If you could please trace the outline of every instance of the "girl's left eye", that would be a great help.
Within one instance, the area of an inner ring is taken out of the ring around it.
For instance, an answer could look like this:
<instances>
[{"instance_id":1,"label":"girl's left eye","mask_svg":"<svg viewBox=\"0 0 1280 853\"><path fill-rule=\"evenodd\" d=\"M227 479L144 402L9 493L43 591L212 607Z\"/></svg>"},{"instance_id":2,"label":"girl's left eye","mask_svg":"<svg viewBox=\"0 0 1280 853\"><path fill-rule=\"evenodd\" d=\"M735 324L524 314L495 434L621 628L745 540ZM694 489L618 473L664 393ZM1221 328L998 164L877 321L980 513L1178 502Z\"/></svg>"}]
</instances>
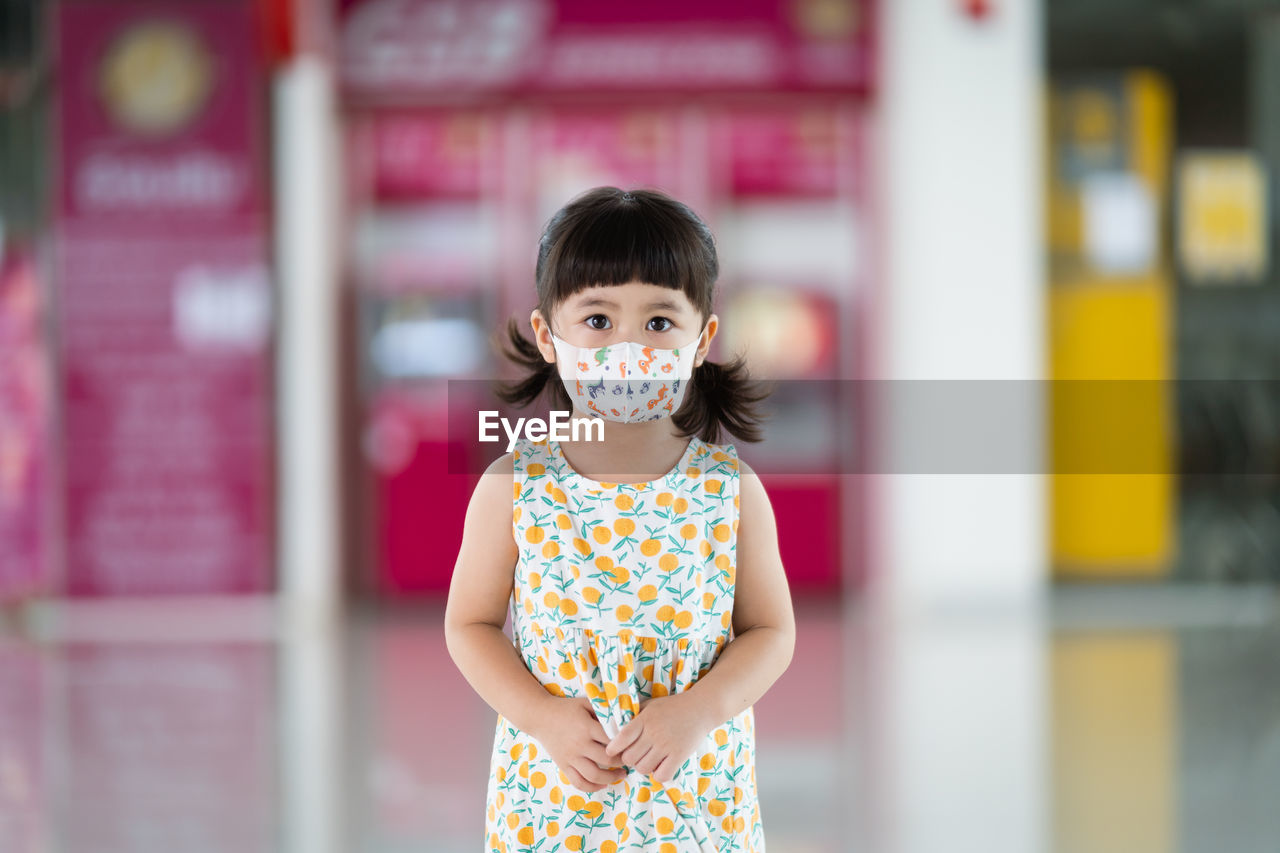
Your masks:
<instances>
[{"instance_id":1,"label":"girl's left eye","mask_svg":"<svg viewBox=\"0 0 1280 853\"><path fill-rule=\"evenodd\" d=\"M669 330L673 325L672 321L664 317L655 317L650 320L648 324L648 331L661 332Z\"/></svg>"}]
</instances>

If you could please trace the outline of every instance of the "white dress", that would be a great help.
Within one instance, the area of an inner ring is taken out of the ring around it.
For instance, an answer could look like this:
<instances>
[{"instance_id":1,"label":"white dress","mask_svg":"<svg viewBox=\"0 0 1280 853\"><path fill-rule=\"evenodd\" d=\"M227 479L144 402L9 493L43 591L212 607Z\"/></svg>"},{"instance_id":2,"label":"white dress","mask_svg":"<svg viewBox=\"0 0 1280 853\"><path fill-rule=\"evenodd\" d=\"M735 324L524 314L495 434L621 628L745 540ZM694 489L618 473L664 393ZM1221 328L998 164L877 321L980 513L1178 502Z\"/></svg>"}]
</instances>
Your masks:
<instances>
[{"instance_id":1,"label":"white dress","mask_svg":"<svg viewBox=\"0 0 1280 853\"><path fill-rule=\"evenodd\" d=\"M686 690L712 666L731 636L731 615L734 602L740 471L735 447L692 439L677 465L664 477L642 484L599 483L575 472L555 442L520 442L514 452L513 531L519 550L511 600L514 641L529 671L554 695L587 697L609 738L633 717L641 700ZM623 780L592 794L573 787L537 740L498 716L487 795L485 851L713 852L718 851L766 851L755 782L754 709L748 708L712 730L668 785L631 768Z\"/></svg>"}]
</instances>

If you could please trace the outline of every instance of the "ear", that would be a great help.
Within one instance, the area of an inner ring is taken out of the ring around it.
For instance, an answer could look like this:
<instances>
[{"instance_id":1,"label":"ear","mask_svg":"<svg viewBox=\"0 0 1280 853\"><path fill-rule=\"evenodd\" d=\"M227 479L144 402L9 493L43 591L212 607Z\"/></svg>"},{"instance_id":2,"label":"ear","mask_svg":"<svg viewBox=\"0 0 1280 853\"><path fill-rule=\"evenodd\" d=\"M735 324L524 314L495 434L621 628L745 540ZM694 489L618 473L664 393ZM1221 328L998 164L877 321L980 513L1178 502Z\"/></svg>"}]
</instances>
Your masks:
<instances>
[{"instance_id":1,"label":"ear","mask_svg":"<svg viewBox=\"0 0 1280 853\"><path fill-rule=\"evenodd\" d=\"M546 361L554 364L556 360L556 353L555 346L551 338L551 332L549 324L539 309L534 309L531 314L530 321L534 334L535 343Z\"/></svg>"},{"instance_id":2,"label":"ear","mask_svg":"<svg viewBox=\"0 0 1280 853\"><path fill-rule=\"evenodd\" d=\"M712 340L713 340L718 330L718 318L716 314L711 314L707 321L703 337L700 341L695 358L694 365L699 366L706 360Z\"/></svg>"}]
</instances>

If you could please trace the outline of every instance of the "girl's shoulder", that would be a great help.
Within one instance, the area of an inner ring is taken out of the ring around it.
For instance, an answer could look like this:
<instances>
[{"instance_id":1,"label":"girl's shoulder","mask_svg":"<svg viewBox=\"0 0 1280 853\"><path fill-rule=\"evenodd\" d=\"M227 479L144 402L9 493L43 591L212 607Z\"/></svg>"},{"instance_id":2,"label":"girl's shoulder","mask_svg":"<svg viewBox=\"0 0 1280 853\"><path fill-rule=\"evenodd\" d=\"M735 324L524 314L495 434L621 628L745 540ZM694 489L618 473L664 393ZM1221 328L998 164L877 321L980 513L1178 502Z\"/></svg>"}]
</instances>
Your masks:
<instances>
[{"instance_id":1,"label":"girl's shoulder","mask_svg":"<svg viewBox=\"0 0 1280 853\"><path fill-rule=\"evenodd\" d=\"M472 523L471 518L493 519L502 518L512 498L513 459L511 453L506 453L492 461L481 474L473 489L467 510L468 528Z\"/></svg>"},{"instance_id":2,"label":"girl's shoulder","mask_svg":"<svg viewBox=\"0 0 1280 853\"><path fill-rule=\"evenodd\" d=\"M488 466L483 473L483 475L510 475L514 474L515 455L514 451L505 453L494 460Z\"/></svg>"}]
</instances>

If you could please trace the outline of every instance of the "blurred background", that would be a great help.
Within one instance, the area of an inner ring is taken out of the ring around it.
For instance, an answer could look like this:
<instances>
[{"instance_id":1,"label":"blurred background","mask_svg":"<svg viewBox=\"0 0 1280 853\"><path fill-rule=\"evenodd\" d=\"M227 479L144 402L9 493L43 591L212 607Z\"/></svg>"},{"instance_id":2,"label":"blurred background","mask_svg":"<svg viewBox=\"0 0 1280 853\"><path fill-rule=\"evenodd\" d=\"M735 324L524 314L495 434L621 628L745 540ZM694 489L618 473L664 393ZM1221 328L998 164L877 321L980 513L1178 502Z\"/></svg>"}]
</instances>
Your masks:
<instances>
[{"instance_id":1,"label":"blurred background","mask_svg":"<svg viewBox=\"0 0 1280 853\"><path fill-rule=\"evenodd\" d=\"M510 316L528 318L537 235L550 215L581 190L602 184L660 188L689 203L714 229L722 262L716 359L744 350L755 375L777 381L766 442L741 449L770 489L800 627L794 664L757 706L761 810L770 851L1280 851L1280 612L1280 287L1273 213L1280 162L1280 0L752 0L629 4L537 0L0 0L0 851L472 851L482 844L484 794L495 715L459 674L446 652L441 622L467 498L494 450L448 427L480 406L482 381L510 375L489 340Z\"/></svg>"}]
</instances>

